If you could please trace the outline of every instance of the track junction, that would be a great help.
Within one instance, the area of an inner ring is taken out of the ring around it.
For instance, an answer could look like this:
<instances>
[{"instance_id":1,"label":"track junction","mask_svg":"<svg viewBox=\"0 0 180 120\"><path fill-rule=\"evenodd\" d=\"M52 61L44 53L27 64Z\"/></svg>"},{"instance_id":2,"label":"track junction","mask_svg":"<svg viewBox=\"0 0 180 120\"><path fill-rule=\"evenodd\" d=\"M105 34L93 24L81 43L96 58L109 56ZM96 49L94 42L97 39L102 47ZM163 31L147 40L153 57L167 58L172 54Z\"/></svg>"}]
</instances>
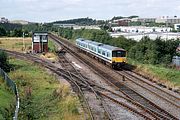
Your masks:
<instances>
[{"instance_id":1,"label":"track junction","mask_svg":"<svg viewBox=\"0 0 180 120\"><path fill-rule=\"evenodd\" d=\"M143 119L157 119L178 120L180 117L180 99L179 95L168 91L161 88L155 85L134 73L130 71L123 70L119 71L113 70L106 66L98 62L92 58L82 53L78 52L76 46L68 41L60 38L50 33L49 37L62 47L66 52L73 56L82 63L87 65L90 69L100 76L107 84L114 89L109 89L102 85L96 83L90 80L90 78L83 74L74 67L71 61L70 62L64 53L57 53L59 62L62 66L62 68L58 67L51 62L38 57L38 56L30 54L26 54L10 51L4 50L10 55L22 59L29 60L39 64L50 70L58 75L62 76L68 80L72 86L74 91L76 92L82 101L82 105L85 112L84 119L93 119L91 120L97 119L97 113L93 111L91 106L89 104L87 99L87 95L84 94L88 92L93 93L99 103L99 107L103 110L104 116L100 119L114 119L113 114L108 110L108 106L104 99L108 99L119 106L127 109ZM160 105L155 102L151 99L147 97L146 93L152 94L158 101L162 101L177 112L171 112L174 110L169 110L169 108L165 109ZM139 93L139 91L136 91L133 86L138 86L142 90L147 91L144 93Z\"/></svg>"}]
</instances>

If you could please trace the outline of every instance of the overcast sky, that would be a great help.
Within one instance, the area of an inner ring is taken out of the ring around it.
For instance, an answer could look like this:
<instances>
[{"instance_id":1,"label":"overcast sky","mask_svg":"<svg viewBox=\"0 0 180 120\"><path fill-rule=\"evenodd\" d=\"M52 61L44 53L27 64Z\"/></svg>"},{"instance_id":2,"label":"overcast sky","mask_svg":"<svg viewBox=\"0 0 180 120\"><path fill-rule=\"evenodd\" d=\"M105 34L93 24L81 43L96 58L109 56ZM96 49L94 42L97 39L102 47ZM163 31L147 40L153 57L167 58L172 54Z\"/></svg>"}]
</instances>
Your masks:
<instances>
[{"instance_id":1,"label":"overcast sky","mask_svg":"<svg viewBox=\"0 0 180 120\"><path fill-rule=\"evenodd\" d=\"M19 19L37 22L46 22L60 20L75 18L84 17L88 17L96 19L109 19L113 17L114 16L122 16L137 15L141 17L149 17L168 16L172 16L176 15L180 18L180 0L0 0L0 17L4 16L11 20L15 20Z\"/></svg>"}]
</instances>

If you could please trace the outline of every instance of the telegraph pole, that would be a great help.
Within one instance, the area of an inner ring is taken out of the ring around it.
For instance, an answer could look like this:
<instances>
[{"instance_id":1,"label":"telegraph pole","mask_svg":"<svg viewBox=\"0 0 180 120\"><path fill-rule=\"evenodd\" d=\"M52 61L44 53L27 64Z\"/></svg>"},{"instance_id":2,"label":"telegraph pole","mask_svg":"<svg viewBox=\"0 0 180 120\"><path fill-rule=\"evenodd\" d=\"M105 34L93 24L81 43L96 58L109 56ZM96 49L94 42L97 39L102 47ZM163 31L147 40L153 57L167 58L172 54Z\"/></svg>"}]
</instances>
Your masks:
<instances>
[{"instance_id":1,"label":"telegraph pole","mask_svg":"<svg viewBox=\"0 0 180 120\"><path fill-rule=\"evenodd\" d=\"M23 52L25 49L24 37L25 35L24 36L25 33L23 31Z\"/></svg>"}]
</instances>

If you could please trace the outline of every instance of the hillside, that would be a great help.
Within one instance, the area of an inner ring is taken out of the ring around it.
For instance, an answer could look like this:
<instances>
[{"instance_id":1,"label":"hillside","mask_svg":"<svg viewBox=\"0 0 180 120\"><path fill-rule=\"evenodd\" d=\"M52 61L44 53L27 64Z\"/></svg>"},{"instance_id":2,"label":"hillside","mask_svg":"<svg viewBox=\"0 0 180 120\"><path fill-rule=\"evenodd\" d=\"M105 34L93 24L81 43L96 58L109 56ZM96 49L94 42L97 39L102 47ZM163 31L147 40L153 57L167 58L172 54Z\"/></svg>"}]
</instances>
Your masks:
<instances>
[{"instance_id":1,"label":"hillside","mask_svg":"<svg viewBox=\"0 0 180 120\"><path fill-rule=\"evenodd\" d=\"M101 23L103 23L103 20L95 20L91 18L87 18L89 17L85 18L80 18L67 20L59 21L52 22L58 24L70 24L83 25L95 25Z\"/></svg>"}]
</instances>

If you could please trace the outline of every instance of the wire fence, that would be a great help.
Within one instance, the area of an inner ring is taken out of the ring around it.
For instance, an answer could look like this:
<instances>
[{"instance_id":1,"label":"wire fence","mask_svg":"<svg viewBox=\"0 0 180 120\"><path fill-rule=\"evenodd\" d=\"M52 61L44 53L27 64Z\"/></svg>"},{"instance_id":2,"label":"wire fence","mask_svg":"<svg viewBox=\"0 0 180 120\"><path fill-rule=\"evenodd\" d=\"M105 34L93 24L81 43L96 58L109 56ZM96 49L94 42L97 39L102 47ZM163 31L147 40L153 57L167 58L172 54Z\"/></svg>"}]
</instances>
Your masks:
<instances>
[{"instance_id":1,"label":"wire fence","mask_svg":"<svg viewBox=\"0 0 180 120\"><path fill-rule=\"evenodd\" d=\"M172 63L177 66L180 66L180 57L176 56L174 56L172 60Z\"/></svg>"},{"instance_id":2,"label":"wire fence","mask_svg":"<svg viewBox=\"0 0 180 120\"><path fill-rule=\"evenodd\" d=\"M14 113L13 120L17 120L18 116L19 106L19 95L16 83L12 81L9 77L5 71L4 73L4 70L0 68L0 74L8 87L11 88L11 89L14 93L16 96L16 108Z\"/></svg>"}]
</instances>

